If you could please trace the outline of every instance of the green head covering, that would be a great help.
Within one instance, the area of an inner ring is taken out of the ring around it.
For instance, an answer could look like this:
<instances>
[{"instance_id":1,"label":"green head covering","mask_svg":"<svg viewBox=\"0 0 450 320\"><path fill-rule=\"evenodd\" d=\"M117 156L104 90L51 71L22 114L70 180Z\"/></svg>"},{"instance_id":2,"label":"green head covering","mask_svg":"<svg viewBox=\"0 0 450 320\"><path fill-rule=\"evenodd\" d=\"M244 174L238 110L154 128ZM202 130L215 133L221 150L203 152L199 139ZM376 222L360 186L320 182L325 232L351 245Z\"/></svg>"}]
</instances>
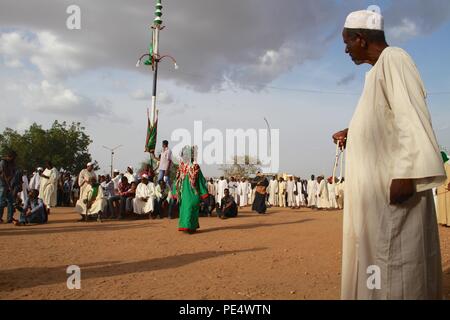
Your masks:
<instances>
[{"instance_id":1,"label":"green head covering","mask_svg":"<svg viewBox=\"0 0 450 320\"><path fill-rule=\"evenodd\" d=\"M449 160L449 158L447 154L445 153L447 152L441 151L442 158L444 163L448 162Z\"/></svg>"}]
</instances>

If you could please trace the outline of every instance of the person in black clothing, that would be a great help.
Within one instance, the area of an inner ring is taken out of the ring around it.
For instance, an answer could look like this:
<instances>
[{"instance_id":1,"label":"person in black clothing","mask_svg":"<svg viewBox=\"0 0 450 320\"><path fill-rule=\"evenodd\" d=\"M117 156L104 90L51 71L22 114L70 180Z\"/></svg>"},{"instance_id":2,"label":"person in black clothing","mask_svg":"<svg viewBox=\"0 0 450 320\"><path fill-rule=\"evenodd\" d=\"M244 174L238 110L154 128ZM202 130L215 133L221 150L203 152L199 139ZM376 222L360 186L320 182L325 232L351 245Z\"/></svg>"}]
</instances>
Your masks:
<instances>
[{"instance_id":1,"label":"person in black clothing","mask_svg":"<svg viewBox=\"0 0 450 320\"><path fill-rule=\"evenodd\" d=\"M225 189L224 192L224 197L222 198L220 207L217 208L217 214L219 218L223 219L236 217L238 213L238 210L237 205L234 199L230 194L229 189Z\"/></svg>"}]
</instances>

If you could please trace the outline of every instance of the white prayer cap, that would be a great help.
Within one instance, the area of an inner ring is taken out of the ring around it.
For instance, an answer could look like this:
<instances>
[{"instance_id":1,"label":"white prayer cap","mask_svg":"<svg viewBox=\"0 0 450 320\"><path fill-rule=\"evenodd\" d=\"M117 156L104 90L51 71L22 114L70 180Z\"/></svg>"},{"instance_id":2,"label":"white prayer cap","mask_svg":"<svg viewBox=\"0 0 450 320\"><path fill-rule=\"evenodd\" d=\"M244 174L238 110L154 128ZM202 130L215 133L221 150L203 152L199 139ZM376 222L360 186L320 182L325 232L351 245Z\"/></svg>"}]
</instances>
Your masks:
<instances>
[{"instance_id":1,"label":"white prayer cap","mask_svg":"<svg viewBox=\"0 0 450 320\"><path fill-rule=\"evenodd\" d=\"M344 28L353 29L358 29L375 30L384 31L384 18L379 12L370 10L362 10L360 11L356 11L349 14L347 18L345 23Z\"/></svg>"},{"instance_id":2,"label":"white prayer cap","mask_svg":"<svg viewBox=\"0 0 450 320\"><path fill-rule=\"evenodd\" d=\"M116 173L120 173L121 172L117 169L116 169L112 172Z\"/></svg>"},{"instance_id":3,"label":"white prayer cap","mask_svg":"<svg viewBox=\"0 0 450 320\"><path fill-rule=\"evenodd\" d=\"M147 174L143 174L141 178L144 179L148 179L148 175Z\"/></svg>"},{"instance_id":4,"label":"white prayer cap","mask_svg":"<svg viewBox=\"0 0 450 320\"><path fill-rule=\"evenodd\" d=\"M43 168L42 167L38 167L37 170L38 171L43 171Z\"/></svg>"},{"instance_id":5,"label":"white prayer cap","mask_svg":"<svg viewBox=\"0 0 450 320\"><path fill-rule=\"evenodd\" d=\"M92 166L94 165L92 164L94 163L90 162L88 164L87 162L87 167Z\"/></svg>"}]
</instances>

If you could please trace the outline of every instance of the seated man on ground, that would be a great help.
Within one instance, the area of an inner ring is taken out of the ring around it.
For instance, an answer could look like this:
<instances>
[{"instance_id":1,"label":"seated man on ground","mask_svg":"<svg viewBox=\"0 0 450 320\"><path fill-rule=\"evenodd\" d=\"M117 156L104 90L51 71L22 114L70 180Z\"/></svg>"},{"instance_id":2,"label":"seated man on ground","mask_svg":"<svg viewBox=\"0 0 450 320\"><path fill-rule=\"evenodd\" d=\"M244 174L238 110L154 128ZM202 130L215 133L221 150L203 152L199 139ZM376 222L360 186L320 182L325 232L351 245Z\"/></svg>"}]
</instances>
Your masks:
<instances>
[{"instance_id":1,"label":"seated man on ground","mask_svg":"<svg viewBox=\"0 0 450 320\"><path fill-rule=\"evenodd\" d=\"M217 214L219 218L223 219L237 217L238 211L237 205L234 199L230 194L229 190L225 188L224 193L224 197L222 198L220 207L217 208Z\"/></svg>"},{"instance_id":2,"label":"seated man on ground","mask_svg":"<svg viewBox=\"0 0 450 320\"><path fill-rule=\"evenodd\" d=\"M90 180L88 185L84 188L79 200L78 201L75 209L82 217L81 221L85 220L86 216L96 216L97 220L101 220L101 216L105 211L107 207L107 202L104 196L103 190L101 186L97 183L97 179L94 175Z\"/></svg>"},{"instance_id":3,"label":"seated man on ground","mask_svg":"<svg viewBox=\"0 0 450 320\"><path fill-rule=\"evenodd\" d=\"M107 207L105 211L107 218L111 218L114 217L114 208L112 207L112 203L113 202L109 201L115 197L115 188L114 183L111 178L109 174L105 176L103 181L101 182L101 186L103 190L104 196L107 202Z\"/></svg>"},{"instance_id":4,"label":"seated man on ground","mask_svg":"<svg viewBox=\"0 0 450 320\"><path fill-rule=\"evenodd\" d=\"M170 194L170 189L167 185L164 180L160 180L158 184L155 189L155 210L153 214L152 213L152 218L155 219L158 215L160 219L162 219L164 215L163 213L165 209L169 205L168 201Z\"/></svg>"},{"instance_id":5,"label":"seated man on ground","mask_svg":"<svg viewBox=\"0 0 450 320\"><path fill-rule=\"evenodd\" d=\"M112 210L113 214L112 214L111 218L115 218L118 216L119 219L123 218L125 215L126 206L126 202L128 195L127 193L130 188L130 184L128 182L128 178L124 176L123 175L120 182L119 182L117 191L115 196L111 197L109 200L109 205Z\"/></svg>"},{"instance_id":6,"label":"seated man on ground","mask_svg":"<svg viewBox=\"0 0 450 320\"><path fill-rule=\"evenodd\" d=\"M27 224L42 224L47 222L47 212L43 201L39 197L39 191L34 189L29 191L27 199L23 207L19 205L16 205L16 209L20 212L19 220L14 220L14 224L17 226L23 226Z\"/></svg>"},{"instance_id":7,"label":"seated man on ground","mask_svg":"<svg viewBox=\"0 0 450 320\"><path fill-rule=\"evenodd\" d=\"M153 182L149 182L149 177L144 173L141 177L141 183L137 186L136 193L135 197L133 201L133 209L134 213L140 215L149 214L153 213L154 209L155 190Z\"/></svg>"}]
</instances>

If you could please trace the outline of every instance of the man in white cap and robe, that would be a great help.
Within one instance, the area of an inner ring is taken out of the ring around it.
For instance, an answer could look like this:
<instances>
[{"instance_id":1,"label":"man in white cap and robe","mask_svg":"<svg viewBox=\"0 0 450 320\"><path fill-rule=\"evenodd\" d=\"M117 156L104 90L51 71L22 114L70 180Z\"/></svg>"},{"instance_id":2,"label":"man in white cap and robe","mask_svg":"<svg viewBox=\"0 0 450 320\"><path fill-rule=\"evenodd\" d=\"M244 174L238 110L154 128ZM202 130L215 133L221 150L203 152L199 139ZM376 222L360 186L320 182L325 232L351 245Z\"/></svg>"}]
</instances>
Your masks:
<instances>
[{"instance_id":1,"label":"man in white cap and robe","mask_svg":"<svg viewBox=\"0 0 450 320\"><path fill-rule=\"evenodd\" d=\"M86 168L81 171L78 177L78 183L80 190L80 200L82 195L86 194L85 189L91 182L91 181L93 177L97 178L97 177L94 171L94 165L92 162L88 162L90 163L87 163Z\"/></svg>"},{"instance_id":2,"label":"man in white cap and robe","mask_svg":"<svg viewBox=\"0 0 450 320\"><path fill-rule=\"evenodd\" d=\"M364 10L351 13L347 18L343 32L345 51L356 65L369 64L373 67L366 75L364 89L348 129L332 135L335 143L347 148L346 169L346 188L344 209L341 295L342 299L442 299L442 268L438 229L432 189L445 181L446 176L426 101L426 90L414 61L404 50L388 46L385 38L382 15L374 11Z\"/></svg>"},{"instance_id":3,"label":"man in white cap and robe","mask_svg":"<svg viewBox=\"0 0 450 320\"><path fill-rule=\"evenodd\" d=\"M40 174L40 185L39 196L43 201L47 208L47 209L51 208L56 207L57 203L57 186L58 182L59 174L58 170L54 167L51 161L47 161L45 170Z\"/></svg>"},{"instance_id":4,"label":"man in white cap and robe","mask_svg":"<svg viewBox=\"0 0 450 320\"><path fill-rule=\"evenodd\" d=\"M314 175L311 175L311 178L307 183L308 207L313 209L317 207L317 193L318 187L319 187Z\"/></svg>"},{"instance_id":5,"label":"man in white cap and robe","mask_svg":"<svg viewBox=\"0 0 450 320\"><path fill-rule=\"evenodd\" d=\"M127 176L128 181L130 184L138 181L137 177L134 173L134 169L131 165L127 167L127 171L124 175L126 178Z\"/></svg>"},{"instance_id":6,"label":"man in white cap and robe","mask_svg":"<svg viewBox=\"0 0 450 320\"><path fill-rule=\"evenodd\" d=\"M268 190L269 196L268 201L270 206L277 206L278 204L278 182L276 176L273 176L271 182L270 180Z\"/></svg>"},{"instance_id":7,"label":"man in white cap and robe","mask_svg":"<svg viewBox=\"0 0 450 320\"><path fill-rule=\"evenodd\" d=\"M137 186L135 198L133 200L133 209L134 213L139 215L152 213L154 211L155 189L153 182L149 182L149 178L147 174L143 174L141 178L141 183Z\"/></svg>"}]
</instances>

